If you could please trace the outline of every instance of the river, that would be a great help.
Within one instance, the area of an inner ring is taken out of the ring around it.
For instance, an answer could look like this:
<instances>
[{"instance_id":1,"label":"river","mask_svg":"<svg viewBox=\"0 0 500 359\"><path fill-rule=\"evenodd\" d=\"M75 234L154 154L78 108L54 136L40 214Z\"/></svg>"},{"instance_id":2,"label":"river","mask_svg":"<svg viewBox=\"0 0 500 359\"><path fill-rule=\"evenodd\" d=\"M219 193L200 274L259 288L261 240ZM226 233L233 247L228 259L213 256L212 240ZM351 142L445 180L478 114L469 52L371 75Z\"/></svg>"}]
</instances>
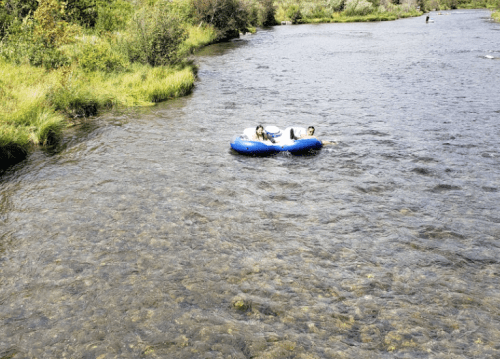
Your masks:
<instances>
[{"instance_id":1,"label":"river","mask_svg":"<svg viewBox=\"0 0 500 359\"><path fill-rule=\"evenodd\" d=\"M487 10L457 10L430 14L436 22L425 24L425 16L388 22L285 26L263 29L232 42L211 46L198 53L199 79L192 95L144 109L118 110L88 121L87 125L69 132L57 153L36 152L0 177L0 358L486 358L500 357L500 24L491 22ZM230 150L229 141L245 128L260 124L284 127L314 125L319 138L338 142L310 156L277 155L261 158L240 156Z\"/></svg>"}]
</instances>

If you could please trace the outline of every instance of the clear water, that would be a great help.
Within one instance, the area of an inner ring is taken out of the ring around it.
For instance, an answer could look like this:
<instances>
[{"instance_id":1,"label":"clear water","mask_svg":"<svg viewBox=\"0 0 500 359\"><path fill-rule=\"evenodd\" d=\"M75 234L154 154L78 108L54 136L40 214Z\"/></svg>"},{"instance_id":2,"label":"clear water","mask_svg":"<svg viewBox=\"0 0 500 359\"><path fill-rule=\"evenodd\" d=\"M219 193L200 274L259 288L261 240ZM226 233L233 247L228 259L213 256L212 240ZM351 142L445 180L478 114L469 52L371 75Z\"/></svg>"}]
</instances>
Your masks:
<instances>
[{"instance_id":1,"label":"clear water","mask_svg":"<svg viewBox=\"0 0 500 359\"><path fill-rule=\"evenodd\" d=\"M36 153L0 178L0 357L25 358L489 358L500 357L500 73L500 24L490 23L488 10L460 10L432 16L436 22L426 25L424 16L391 22L284 26L263 30L230 43L211 46L198 54L199 80L191 96L149 108L109 113L68 135L58 154ZM315 126L318 137L339 142L312 156L298 157L283 154L265 158L244 157L231 151L228 142L244 128L258 125Z\"/></svg>"}]
</instances>

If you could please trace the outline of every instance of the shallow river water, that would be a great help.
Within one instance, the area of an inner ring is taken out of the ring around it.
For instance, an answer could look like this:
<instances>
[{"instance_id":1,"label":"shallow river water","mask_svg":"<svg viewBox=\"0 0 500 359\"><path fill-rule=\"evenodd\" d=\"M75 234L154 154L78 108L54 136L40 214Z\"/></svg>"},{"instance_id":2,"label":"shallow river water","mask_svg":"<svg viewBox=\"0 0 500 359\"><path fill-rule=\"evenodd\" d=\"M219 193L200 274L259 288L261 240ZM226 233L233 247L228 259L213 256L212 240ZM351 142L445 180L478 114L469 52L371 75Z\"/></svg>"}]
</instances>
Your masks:
<instances>
[{"instance_id":1,"label":"shallow river water","mask_svg":"<svg viewBox=\"0 0 500 359\"><path fill-rule=\"evenodd\" d=\"M491 23L486 10L462 10L430 15L436 22L425 24L425 16L391 22L286 26L264 29L233 42L211 46L198 55L199 79L192 95L150 108L111 112L68 134L63 147L56 155L39 151L0 177L0 358L500 358L500 74L500 24ZM235 134L258 124L286 127L314 125L319 138L338 141L313 155L300 157L282 154L264 158L245 157L230 151L229 143Z\"/></svg>"}]
</instances>

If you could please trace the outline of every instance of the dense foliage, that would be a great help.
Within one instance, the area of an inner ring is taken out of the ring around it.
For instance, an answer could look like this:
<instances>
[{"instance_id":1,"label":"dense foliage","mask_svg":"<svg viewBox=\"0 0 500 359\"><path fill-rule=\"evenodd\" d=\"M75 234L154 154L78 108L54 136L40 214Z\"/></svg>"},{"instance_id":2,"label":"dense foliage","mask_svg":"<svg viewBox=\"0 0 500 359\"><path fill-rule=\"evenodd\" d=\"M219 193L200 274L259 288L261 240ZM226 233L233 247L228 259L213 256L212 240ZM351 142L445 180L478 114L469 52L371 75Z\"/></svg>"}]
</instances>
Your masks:
<instances>
[{"instance_id":1,"label":"dense foliage","mask_svg":"<svg viewBox=\"0 0 500 359\"><path fill-rule=\"evenodd\" d=\"M290 21L294 23L340 21L345 17L370 16L375 19L402 17L407 13L414 15L419 11L474 7L500 8L500 0L274 0L65 0L0 0L0 55L10 62L23 63L49 68L57 68L77 62L82 50L85 59L80 62L83 68L110 71L122 71L128 68L128 64L137 62L154 66L177 63L185 54L178 51L188 34L189 26L209 26L215 30L217 40L229 39L258 26L273 25L281 21ZM98 36L109 44L97 40L94 51L82 39L90 36ZM88 63L93 51L97 54L93 64Z\"/></svg>"}]
</instances>

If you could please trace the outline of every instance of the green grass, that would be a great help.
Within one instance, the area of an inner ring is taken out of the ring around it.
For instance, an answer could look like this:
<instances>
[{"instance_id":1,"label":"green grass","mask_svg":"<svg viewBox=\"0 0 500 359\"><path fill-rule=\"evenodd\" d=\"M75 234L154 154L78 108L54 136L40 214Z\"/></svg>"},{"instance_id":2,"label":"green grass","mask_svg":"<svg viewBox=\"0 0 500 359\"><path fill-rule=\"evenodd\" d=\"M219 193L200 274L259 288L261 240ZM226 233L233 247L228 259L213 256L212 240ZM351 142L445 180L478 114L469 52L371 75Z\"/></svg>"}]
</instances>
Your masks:
<instances>
[{"instance_id":1,"label":"green grass","mask_svg":"<svg viewBox=\"0 0 500 359\"><path fill-rule=\"evenodd\" d=\"M21 159L37 145L48 146L57 143L65 127L72 123L74 119L96 115L100 110L114 106L148 106L158 102L188 94L194 85L195 77L195 69L190 66L173 68L165 67L154 67L132 64L130 71L116 74L108 74L100 72L85 72L76 67L49 71L27 65L17 66L0 61L0 76L2 83L0 91L0 164L8 164L17 158Z\"/></svg>"},{"instance_id":2,"label":"green grass","mask_svg":"<svg viewBox=\"0 0 500 359\"><path fill-rule=\"evenodd\" d=\"M495 21L500 22L500 11L496 10L498 11L493 12L491 16L492 16L492 17Z\"/></svg>"},{"instance_id":3,"label":"green grass","mask_svg":"<svg viewBox=\"0 0 500 359\"><path fill-rule=\"evenodd\" d=\"M51 70L22 63L16 64L0 59L0 168L20 160L38 146L48 146L56 144L61 137L65 128L75 123L78 119L96 115L101 111L116 106L150 106L156 103L188 94L193 89L197 68L187 61L177 65L153 67L137 63L125 63L116 70L103 70L98 67L82 66L81 61L83 52L90 43L100 44L120 55L120 49L115 37L100 38L96 35L81 36L74 44L62 46L61 50L71 59L71 65ZM189 36L179 49L180 55L185 58L200 48L216 41L216 32L212 27L204 25L187 27Z\"/></svg>"},{"instance_id":4,"label":"green grass","mask_svg":"<svg viewBox=\"0 0 500 359\"><path fill-rule=\"evenodd\" d=\"M55 82L54 75L41 68L37 68L27 65L16 65L0 62L0 114L0 163L13 161L17 157L22 157L27 154L33 145L47 145L56 141L60 135L65 122L64 117L53 109L47 101L47 95Z\"/></svg>"},{"instance_id":5,"label":"green grass","mask_svg":"<svg viewBox=\"0 0 500 359\"><path fill-rule=\"evenodd\" d=\"M277 7L275 17L278 22L285 21L292 21L290 15L298 9L301 15L295 22L300 24L311 23L326 23L339 22L337 23L352 22L383 21L388 21L415 16L421 16L423 13L415 8L416 4L412 5L407 4L395 5L391 2L381 1L380 6L376 7L363 0L359 2L359 8L341 11L333 11L336 7L320 0L299 1L295 0L276 0L275 4ZM330 3L334 4L335 0ZM294 11L290 12L291 8Z\"/></svg>"},{"instance_id":6,"label":"green grass","mask_svg":"<svg viewBox=\"0 0 500 359\"><path fill-rule=\"evenodd\" d=\"M189 36L187 40L181 45L179 51L182 56L190 55L197 49L215 42L217 38L217 34L214 28L210 26L200 24L200 26L190 26L187 28Z\"/></svg>"},{"instance_id":7,"label":"green grass","mask_svg":"<svg viewBox=\"0 0 500 359\"><path fill-rule=\"evenodd\" d=\"M415 12L409 12L396 14L387 12L383 13L374 13L366 15L358 16L347 16L340 13L336 13L331 16L333 17L319 18L307 18L301 19L298 23L306 24L307 23L336 23L359 22L386 21L390 21L414 16L418 16L422 15L422 12L413 11Z\"/></svg>"}]
</instances>

